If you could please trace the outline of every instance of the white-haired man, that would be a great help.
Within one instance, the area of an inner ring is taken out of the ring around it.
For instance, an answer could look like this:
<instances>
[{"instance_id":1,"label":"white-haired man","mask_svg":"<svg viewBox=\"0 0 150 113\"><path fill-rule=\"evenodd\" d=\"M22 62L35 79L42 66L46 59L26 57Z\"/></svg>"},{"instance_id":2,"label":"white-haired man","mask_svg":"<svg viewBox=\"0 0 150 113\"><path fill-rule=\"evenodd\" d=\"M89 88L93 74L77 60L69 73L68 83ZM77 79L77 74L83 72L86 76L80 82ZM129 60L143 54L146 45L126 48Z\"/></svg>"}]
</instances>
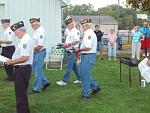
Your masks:
<instances>
[{"instance_id":1,"label":"white-haired man","mask_svg":"<svg viewBox=\"0 0 150 113\"><path fill-rule=\"evenodd\" d=\"M20 39L20 42L15 50L14 55L13 53L12 61L11 59L6 61L5 64L8 65L13 65L14 67L14 71L15 79L14 81L15 85L16 103L16 107L17 113L30 113L28 101L28 93L27 93L29 82L31 76L31 72L32 68L31 66L33 61L33 41L30 36L26 33L26 29L24 27L24 22L22 21L16 23L10 27L12 31L14 31L16 36Z\"/></svg>"},{"instance_id":2,"label":"white-haired man","mask_svg":"<svg viewBox=\"0 0 150 113\"><path fill-rule=\"evenodd\" d=\"M40 18L33 18L29 19L30 22L32 27L34 30L33 38L34 46L34 50L33 63L32 68L33 72L35 75L35 81L34 86L32 91L34 92L32 93L38 93L42 91L40 90L45 90L50 84L50 83L45 75L43 71L43 68L44 60L46 56L46 48L45 46L46 36L44 28L41 26L40 22Z\"/></svg>"},{"instance_id":3,"label":"white-haired man","mask_svg":"<svg viewBox=\"0 0 150 113\"><path fill-rule=\"evenodd\" d=\"M93 63L96 61L96 56L97 44L97 40L96 35L92 29L91 28L91 20L86 18L82 20L81 23L84 33L84 38L83 36L82 42L80 48L78 48L74 51L80 51L81 55L80 73L81 77L82 85L82 97L80 98L85 99L87 99L91 97L91 95L94 95L98 92L100 91L100 87L96 84L92 77L92 76L91 72ZM92 94L90 94L90 87L93 91Z\"/></svg>"}]
</instances>

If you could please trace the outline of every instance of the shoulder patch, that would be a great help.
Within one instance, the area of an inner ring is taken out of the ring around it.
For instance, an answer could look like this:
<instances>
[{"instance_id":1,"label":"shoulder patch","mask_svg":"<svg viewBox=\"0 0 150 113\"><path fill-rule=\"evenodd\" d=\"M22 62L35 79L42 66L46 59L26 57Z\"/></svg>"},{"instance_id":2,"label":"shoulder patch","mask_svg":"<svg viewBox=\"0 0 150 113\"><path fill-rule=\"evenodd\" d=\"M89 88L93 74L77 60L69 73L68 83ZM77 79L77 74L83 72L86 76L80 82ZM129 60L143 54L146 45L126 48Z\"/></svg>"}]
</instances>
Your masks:
<instances>
[{"instance_id":1,"label":"shoulder patch","mask_svg":"<svg viewBox=\"0 0 150 113\"><path fill-rule=\"evenodd\" d=\"M40 39L43 39L43 35L40 35Z\"/></svg>"},{"instance_id":2,"label":"shoulder patch","mask_svg":"<svg viewBox=\"0 0 150 113\"><path fill-rule=\"evenodd\" d=\"M77 32L77 36L78 35L81 33Z\"/></svg>"},{"instance_id":3,"label":"shoulder patch","mask_svg":"<svg viewBox=\"0 0 150 113\"><path fill-rule=\"evenodd\" d=\"M27 44L23 44L23 48L26 49L27 48Z\"/></svg>"},{"instance_id":4,"label":"shoulder patch","mask_svg":"<svg viewBox=\"0 0 150 113\"><path fill-rule=\"evenodd\" d=\"M11 32L9 32L9 35L11 35Z\"/></svg>"},{"instance_id":5,"label":"shoulder patch","mask_svg":"<svg viewBox=\"0 0 150 113\"><path fill-rule=\"evenodd\" d=\"M88 36L89 41L91 38L91 36Z\"/></svg>"}]
</instances>

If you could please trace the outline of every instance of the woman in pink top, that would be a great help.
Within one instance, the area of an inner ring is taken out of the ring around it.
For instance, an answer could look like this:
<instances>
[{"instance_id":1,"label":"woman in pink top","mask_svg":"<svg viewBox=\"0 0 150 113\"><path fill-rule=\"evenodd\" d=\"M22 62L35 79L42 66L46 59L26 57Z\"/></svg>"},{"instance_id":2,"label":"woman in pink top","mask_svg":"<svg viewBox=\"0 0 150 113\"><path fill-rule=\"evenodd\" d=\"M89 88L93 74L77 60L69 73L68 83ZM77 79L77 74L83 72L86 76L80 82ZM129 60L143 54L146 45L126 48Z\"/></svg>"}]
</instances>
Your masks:
<instances>
[{"instance_id":1,"label":"woman in pink top","mask_svg":"<svg viewBox=\"0 0 150 113\"><path fill-rule=\"evenodd\" d=\"M108 52L109 60L111 60L111 57L114 57L114 60L116 60L116 41L117 37L116 34L115 34L113 29L110 29L110 33L108 33Z\"/></svg>"}]
</instances>

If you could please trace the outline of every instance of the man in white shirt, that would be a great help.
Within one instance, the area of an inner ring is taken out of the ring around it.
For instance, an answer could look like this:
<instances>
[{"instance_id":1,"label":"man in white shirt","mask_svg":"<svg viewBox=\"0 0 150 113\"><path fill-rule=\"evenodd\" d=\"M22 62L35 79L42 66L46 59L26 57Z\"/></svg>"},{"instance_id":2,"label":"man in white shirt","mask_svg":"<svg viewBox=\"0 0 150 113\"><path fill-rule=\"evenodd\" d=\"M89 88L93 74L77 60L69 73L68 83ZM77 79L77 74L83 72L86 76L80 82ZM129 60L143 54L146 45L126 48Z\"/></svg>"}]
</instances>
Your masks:
<instances>
[{"instance_id":1,"label":"man in white shirt","mask_svg":"<svg viewBox=\"0 0 150 113\"><path fill-rule=\"evenodd\" d=\"M16 105L16 112L19 113L30 113L28 99L28 93L27 93L29 82L31 76L31 72L32 68L31 66L33 61L33 41L30 36L26 33L26 30L24 26L24 22L22 21L16 23L10 27L12 31L14 31L16 36L20 39L20 42L16 48L12 58L12 61L11 59L6 61L5 64L8 65L13 65L14 67L14 73L15 77L14 81L15 85Z\"/></svg>"},{"instance_id":2,"label":"man in white shirt","mask_svg":"<svg viewBox=\"0 0 150 113\"><path fill-rule=\"evenodd\" d=\"M91 72L93 63L96 61L96 57L97 43L97 39L96 35L92 29L91 28L91 20L86 18L81 21L82 27L84 31L84 35L81 45L79 49L78 48L74 51L80 51L81 55L80 73L81 77L82 85L82 94L83 94L81 98L83 99L87 99L91 97L91 95L94 95L101 90L100 89L100 88L95 82L92 78ZM92 94L90 94L90 87L93 91Z\"/></svg>"},{"instance_id":3,"label":"man in white shirt","mask_svg":"<svg viewBox=\"0 0 150 113\"><path fill-rule=\"evenodd\" d=\"M46 36L44 28L40 25L40 18L33 18L29 19L30 22L32 27L34 30L35 31L32 38L33 38L34 48L34 49L33 65L32 66L33 72L35 75L35 81L34 86L32 91L34 92L32 93L38 93L42 91L40 90L45 90L50 84L43 71L43 68L44 60L46 56L46 48L45 46Z\"/></svg>"},{"instance_id":4,"label":"man in white shirt","mask_svg":"<svg viewBox=\"0 0 150 113\"><path fill-rule=\"evenodd\" d=\"M71 74L71 71L74 70L76 77L77 80L73 82L76 83L81 83L80 78L79 72L76 60L76 54L74 50L74 49L79 47L80 33L81 32L77 29L76 28L73 22L73 19L69 16L67 16L65 20L65 24L67 25L68 30L65 43L64 43L63 47L66 48L67 58L68 58L67 67L65 75L64 75L62 80L56 82L56 84L60 85L63 86L61 85L66 85L69 78Z\"/></svg>"},{"instance_id":5,"label":"man in white shirt","mask_svg":"<svg viewBox=\"0 0 150 113\"><path fill-rule=\"evenodd\" d=\"M2 49L1 55L7 57L7 58L11 59L13 54L15 50L14 40L15 36L14 32L10 29L10 19L2 19L1 21L2 25L5 30L3 37L1 37L0 42ZM13 67L11 65L7 66L9 65L4 65L6 73L8 77L8 78L5 79L8 81L12 81L14 80Z\"/></svg>"}]
</instances>

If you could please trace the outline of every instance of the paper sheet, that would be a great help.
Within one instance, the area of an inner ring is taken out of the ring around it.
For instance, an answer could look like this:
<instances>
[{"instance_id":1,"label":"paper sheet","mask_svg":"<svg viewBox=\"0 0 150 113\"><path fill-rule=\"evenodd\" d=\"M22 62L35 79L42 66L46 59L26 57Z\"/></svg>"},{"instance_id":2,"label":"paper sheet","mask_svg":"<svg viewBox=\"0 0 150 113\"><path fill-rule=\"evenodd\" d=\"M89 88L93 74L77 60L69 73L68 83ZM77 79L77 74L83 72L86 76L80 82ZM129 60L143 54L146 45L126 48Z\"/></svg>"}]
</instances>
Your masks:
<instances>
[{"instance_id":1,"label":"paper sheet","mask_svg":"<svg viewBox=\"0 0 150 113\"><path fill-rule=\"evenodd\" d=\"M147 82L149 83L150 81L150 66L147 65L148 58L144 58L139 64L138 67L140 71L141 75L146 81Z\"/></svg>"},{"instance_id":2,"label":"paper sheet","mask_svg":"<svg viewBox=\"0 0 150 113\"><path fill-rule=\"evenodd\" d=\"M1 55L0 56L0 62L6 62L6 60L10 59Z\"/></svg>"}]
</instances>

